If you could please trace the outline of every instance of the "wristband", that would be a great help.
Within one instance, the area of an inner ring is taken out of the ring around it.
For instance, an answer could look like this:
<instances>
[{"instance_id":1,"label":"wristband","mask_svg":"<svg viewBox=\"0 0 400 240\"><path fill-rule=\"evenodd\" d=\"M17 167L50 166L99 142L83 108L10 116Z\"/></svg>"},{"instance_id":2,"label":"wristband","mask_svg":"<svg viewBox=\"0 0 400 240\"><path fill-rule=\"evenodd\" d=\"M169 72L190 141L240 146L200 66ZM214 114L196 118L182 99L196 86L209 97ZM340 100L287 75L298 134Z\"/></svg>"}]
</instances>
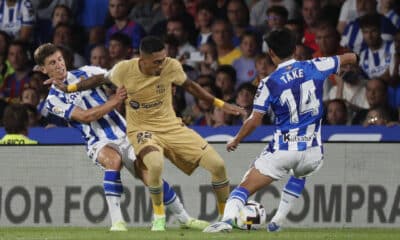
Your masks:
<instances>
[{"instance_id":1,"label":"wristband","mask_svg":"<svg viewBox=\"0 0 400 240\"><path fill-rule=\"evenodd\" d=\"M69 84L67 87L67 92L70 92L68 93L72 92L76 92L78 89L78 88L77 84Z\"/></svg>"},{"instance_id":2,"label":"wristband","mask_svg":"<svg viewBox=\"0 0 400 240\"><path fill-rule=\"evenodd\" d=\"M214 98L213 105L219 108L222 108L224 106L225 102L222 100L218 98Z\"/></svg>"}]
</instances>

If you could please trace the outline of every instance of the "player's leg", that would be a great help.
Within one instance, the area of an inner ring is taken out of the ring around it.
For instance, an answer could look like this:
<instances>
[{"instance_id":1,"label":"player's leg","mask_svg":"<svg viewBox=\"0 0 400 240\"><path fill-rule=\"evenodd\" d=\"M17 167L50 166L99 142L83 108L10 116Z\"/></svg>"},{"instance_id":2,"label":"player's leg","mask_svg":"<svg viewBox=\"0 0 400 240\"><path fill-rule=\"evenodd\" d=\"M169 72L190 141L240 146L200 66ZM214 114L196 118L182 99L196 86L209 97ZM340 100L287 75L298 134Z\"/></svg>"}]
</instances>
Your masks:
<instances>
[{"instance_id":1,"label":"player's leg","mask_svg":"<svg viewBox=\"0 0 400 240\"><path fill-rule=\"evenodd\" d=\"M230 189L229 180L227 176L224 160L220 156L211 146L207 146L208 150L202 157L199 162L199 165L209 171L211 174L212 187L216 195L218 211L220 217L223 215L225 207L226 201L228 198Z\"/></svg>"},{"instance_id":2,"label":"player's leg","mask_svg":"<svg viewBox=\"0 0 400 240\"><path fill-rule=\"evenodd\" d=\"M231 231L234 224L234 220L240 210L245 204L247 201L249 196L263 187L268 185L274 180L270 176L266 176L259 172L260 171L253 167L248 170L239 186L238 186L232 191L226 204L224 214L220 222L215 223L207 227L203 232L227 232Z\"/></svg>"},{"instance_id":3,"label":"player's leg","mask_svg":"<svg viewBox=\"0 0 400 240\"><path fill-rule=\"evenodd\" d=\"M164 163L164 158L163 154L157 147L149 145L144 148L139 152L137 161L142 161L148 172L148 187L152 201L152 203L154 214L154 219L152 229L152 231L165 231L165 210L163 202L163 188L162 175Z\"/></svg>"},{"instance_id":4,"label":"player's leg","mask_svg":"<svg viewBox=\"0 0 400 240\"><path fill-rule=\"evenodd\" d=\"M126 225L123 219L120 206L121 195L123 191L123 187L121 181L120 174L120 170L122 166L121 157L119 153L114 149L108 146L103 146L99 151L97 156L97 160L104 168L104 174L103 185L105 196L108 206L111 218L112 226L110 230L113 231L127 231Z\"/></svg>"},{"instance_id":5,"label":"player's leg","mask_svg":"<svg viewBox=\"0 0 400 240\"><path fill-rule=\"evenodd\" d=\"M177 219L181 225L181 228L186 228L197 229L202 230L210 224L208 222L192 218L187 212L182 203L179 197L174 190L167 181L163 179L163 202L166 208L170 210ZM139 162L135 160L134 164L134 168L127 166L128 170L133 174L142 180L145 185L148 186L148 174L147 170L139 166Z\"/></svg>"},{"instance_id":6,"label":"player's leg","mask_svg":"<svg viewBox=\"0 0 400 240\"><path fill-rule=\"evenodd\" d=\"M293 167L292 169L295 176L291 176L289 180L285 186L282 193L280 203L277 212L271 220L271 222L267 226L267 230L271 232L279 231L285 220L287 215L293 206L296 201L300 196L305 186L305 176L308 176L319 169L323 164L323 160L322 149L319 145L315 147L312 147L304 151L297 153L298 157L293 159L299 159Z\"/></svg>"},{"instance_id":7,"label":"player's leg","mask_svg":"<svg viewBox=\"0 0 400 240\"><path fill-rule=\"evenodd\" d=\"M271 232L279 231L285 220L287 215L292 208L297 199L300 197L303 190L305 186L305 178L297 178L292 175L289 179L282 192L278 209L276 213L267 226L267 230Z\"/></svg>"}]
</instances>

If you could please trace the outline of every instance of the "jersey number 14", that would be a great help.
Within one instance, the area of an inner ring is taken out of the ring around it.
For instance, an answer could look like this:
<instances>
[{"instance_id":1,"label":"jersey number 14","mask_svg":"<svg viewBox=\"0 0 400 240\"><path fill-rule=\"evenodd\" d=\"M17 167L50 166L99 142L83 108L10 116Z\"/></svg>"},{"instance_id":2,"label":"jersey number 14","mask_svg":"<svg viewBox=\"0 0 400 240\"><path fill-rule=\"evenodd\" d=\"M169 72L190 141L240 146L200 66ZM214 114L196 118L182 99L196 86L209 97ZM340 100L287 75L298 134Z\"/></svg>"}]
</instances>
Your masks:
<instances>
[{"instance_id":1,"label":"jersey number 14","mask_svg":"<svg viewBox=\"0 0 400 240\"><path fill-rule=\"evenodd\" d=\"M311 112L311 115L314 116L319 114L319 109L320 103L317 98L315 92L316 88L313 81L311 80L305 82L300 85L300 102L299 111L297 108L297 104L294 97L293 93L291 89L287 89L283 91L280 97L280 101L282 106L287 104L289 109L290 115L290 123L299 123L299 114L302 115Z\"/></svg>"}]
</instances>

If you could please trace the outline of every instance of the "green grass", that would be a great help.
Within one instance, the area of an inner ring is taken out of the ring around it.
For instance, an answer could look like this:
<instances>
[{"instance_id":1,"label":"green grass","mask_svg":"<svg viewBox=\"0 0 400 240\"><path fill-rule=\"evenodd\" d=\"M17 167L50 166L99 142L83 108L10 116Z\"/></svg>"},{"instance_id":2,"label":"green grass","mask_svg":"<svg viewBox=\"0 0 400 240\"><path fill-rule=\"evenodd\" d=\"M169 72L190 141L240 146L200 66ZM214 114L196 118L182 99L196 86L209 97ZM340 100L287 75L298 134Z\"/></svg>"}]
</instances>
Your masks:
<instances>
[{"instance_id":1,"label":"green grass","mask_svg":"<svg viewBox=\"0 0 400 240\"><path fill-rule=\"evenodd\" d=\"M324 229L287 229L278 233L269 233L264 230L254 231L249 232L245 231L235 230L230 233L218 233L214 234L191 230L183 230L175 228L170 228L165 232L152 232L147 228L129 228L129 232L117 233L111 233L105 228L88 228L66 227L38 227L34 228L16 227L14 228L0 228L0 240L74 240L103 239L107 240L130 239L158 239L156 240L203 239L211 240L218 239L225 240L236 239L255 240L259 239L268 240L331 240L335 239L354 240L391 240L400 239L400 228L396 229L371 228L359 229L346 228L340 229L336 228Z\"/></svg>"}]
</instances>

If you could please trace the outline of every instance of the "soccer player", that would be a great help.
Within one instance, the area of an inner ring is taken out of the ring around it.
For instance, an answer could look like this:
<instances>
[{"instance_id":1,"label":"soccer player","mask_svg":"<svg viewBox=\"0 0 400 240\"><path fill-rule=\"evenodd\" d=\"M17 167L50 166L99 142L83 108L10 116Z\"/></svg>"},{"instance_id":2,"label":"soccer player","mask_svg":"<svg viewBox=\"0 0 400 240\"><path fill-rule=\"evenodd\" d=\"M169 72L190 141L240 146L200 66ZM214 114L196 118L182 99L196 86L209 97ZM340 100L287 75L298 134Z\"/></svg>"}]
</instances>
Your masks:
<instances>
[{"instance_id":1,"label":"soccer player","mask_svg":"<svg viewBox=\"0 0 400 240\"><path fill-rule=\"evenodd\" d=\"M181 65L177 60L167 57L163 42L156 37L148 36L143 39L140 46L140 57L120 62L106 75L99 75L76 84L71 82L66 90L72 91L88 89L103 83L109 80L117 86L126 88L129 97L125 100L127 124L127 135L137 154L139 165L148 169L149 186L154 212L153 231L165 231L165 213L163 201L162 175L164 163L164 156L185 173L190 175L199 165L210 172L212 183L216 196L219 215L223 214L225 203L229 195L229 182L226 172L224 161L220 156L203 138L183 124L181 119L177 117L173 109L172 100L172 84L180 85L190 93L196 97L213 104L230 114L245 114L244 110L237 106L227 103L211 95L197 84L186 77ZM65 86L57 84L65 90Z\"/></svg>"},{"instance_id":2,"label":"soccer player","mask_svg":"<svg viewBox=\"0 0 400 240\"><path fill-rule=\"evenodd\" d=\"M69 120L70 125L80 130L85 139L87 146L87 153L96 165L100 165L104 170L104 189L111 217L112 224L111 231L126 231L126 224L123 220L120 207L120 200L123 189L120 177L120 171L123 165L133 174L139 177L146 185L148 182L147 172L136 167L138 163L135 159L135 154L133 149L126 136L126 124L123 118L114 108L120 104L127 96L126 90L122 87L118 88L115 95L107 100L106 96L101 88L95 88L84 92L66 93L61 91L54 86L52 86L46 101L49 112L63 118ZM40 70L51 78L68 83L75 83L95 74L103 74L107 72L100 68L87 66L73 71L67 72L64 60L60 50L54 44L43 44L36 50L34 55L36 63L40 66ZM162 200L176 216L182 227L200 229L205 228L206 222L191 218L184 209L182 204L174 191L165 180L162 180L162 186L165 193Z\"/></svg>"},{"instance_id":3,"label":"soccer player","mask_svg":"<svg viewBox=\"0 0 400 240\"><path fill-rule=\"evenodd\" d=\"M291 171L294 176L285 187L286 193L283 197L287 201L291 201L300 195L301 191L304 187L304 181L297 181L319 169L323 162L322 144L320 135L323 106L322 96L324 80L331 74L338 72L340 65L356 63L357 59L356 55L351 53L332 57L322 58L305 61L297 61L293 59L296 44L294 35L287 29L271 31L265 40L269 47L269 53L273 61L278 67L273 73L261 81L254 102L253 111L251 115L245 122L235 137L226 146L227 151L234 151L242 139L251 133L262 121L263 116L271 106L276 118L276 128L273 139L268 146L254 162L245 175L241 183L231 193L225 207L225 211L222 220L207 227L203 232L222 232L231 231L234 224L234 219L247 201L248 197L260 189L283 177ZM287 213L275 216L267 228L273 231L279 229L280 222L286 217Z\"/></svg>"}]
</instances>

